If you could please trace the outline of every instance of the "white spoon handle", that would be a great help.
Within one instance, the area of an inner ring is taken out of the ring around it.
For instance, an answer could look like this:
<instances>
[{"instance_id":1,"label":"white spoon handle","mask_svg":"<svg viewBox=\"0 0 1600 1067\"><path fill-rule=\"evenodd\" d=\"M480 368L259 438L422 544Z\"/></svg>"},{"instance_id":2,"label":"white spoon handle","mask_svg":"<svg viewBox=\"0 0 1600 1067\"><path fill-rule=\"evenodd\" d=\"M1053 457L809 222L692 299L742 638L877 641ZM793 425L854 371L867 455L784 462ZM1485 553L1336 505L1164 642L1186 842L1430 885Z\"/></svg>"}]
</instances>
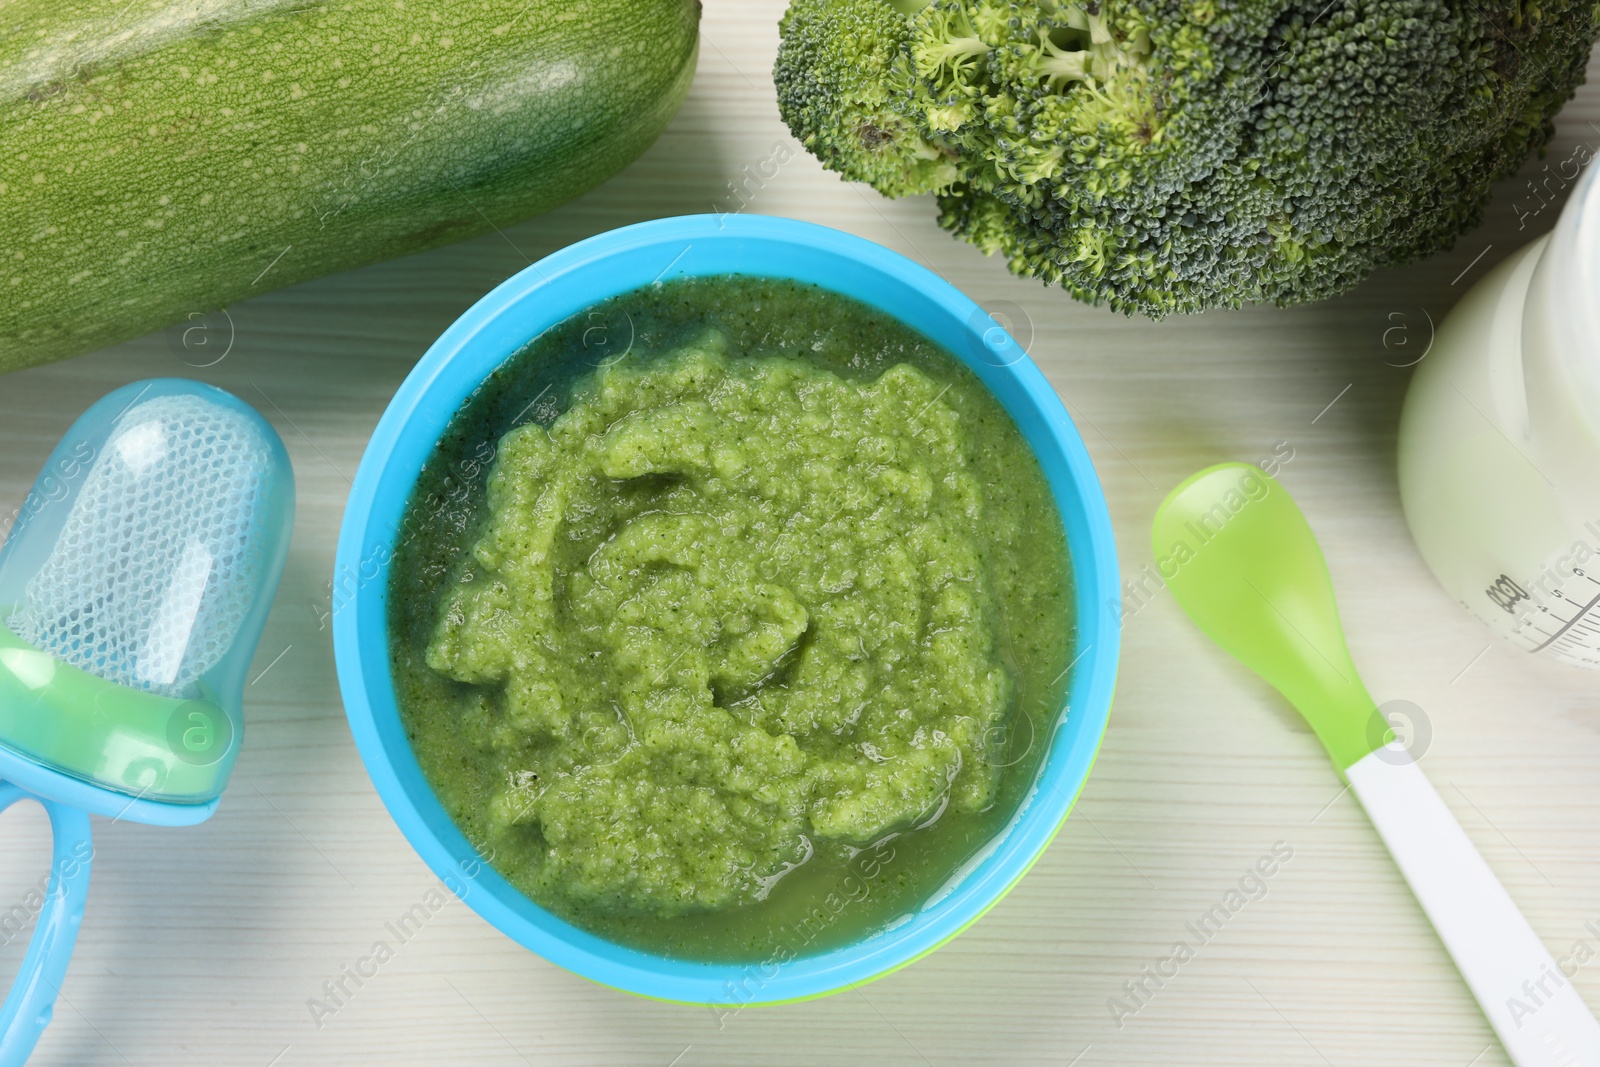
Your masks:
<instances>
[{"instance_id":1,"label":"white spoon handle","mask_svg":"<svg viewBox=\"0 0 1600 1067\"><path fill-rule=\"evenodd\" d=\"M1516 1067L1600 1067L1600 1026L1423 773L1401 746L1390 745L1361 759L1345 771L1351 785Z\"/></svg>"}]
</instances>

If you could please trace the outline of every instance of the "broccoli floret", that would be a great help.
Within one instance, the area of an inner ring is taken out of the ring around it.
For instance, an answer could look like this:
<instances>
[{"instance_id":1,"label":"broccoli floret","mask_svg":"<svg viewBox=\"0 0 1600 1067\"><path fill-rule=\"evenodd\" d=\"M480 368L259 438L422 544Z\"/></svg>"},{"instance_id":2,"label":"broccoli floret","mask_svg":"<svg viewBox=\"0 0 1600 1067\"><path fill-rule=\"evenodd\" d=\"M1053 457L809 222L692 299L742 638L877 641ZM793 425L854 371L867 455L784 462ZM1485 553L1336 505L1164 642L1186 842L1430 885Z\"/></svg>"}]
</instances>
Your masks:
<instances>
[{"instance_id":1,"label":"broccoli floret","mask_svg":"<svg viewBox=\"0 0 1600 1067\"><path fill-rule=\"evenodd\" d=\"M1479 221L1493 184L1548 142L1554 115L1579 85L1600 24L1590 0L1114 0L791 0L775 75L784 118L825 165L891 196L937 192L941 225L1025 274L1061 285L1081 299L1155 317L1259 301L1290 304L1334 296L1382 266L1404 263L1442 250Z\"/></svg>"},{"instance_id":2,"label":"broccoli floret","mask_svg":"<svg viewBox=\"0 0 1600 1067\"><path fill-rule=\"evenodd\" d=\"M868 182L888 197L944 190L959 176L950 154L931 138L920 135L913 121L895 108L900 99L914 91L906 48L911 37L907 14L926 5L926 0L874 0L856 4L797 4L786 13L780 25L782 40L775 68L775 80L786 89L778 99L782 116L798 139L827 166L852 180Z\"/></svg>"}]
</instances>

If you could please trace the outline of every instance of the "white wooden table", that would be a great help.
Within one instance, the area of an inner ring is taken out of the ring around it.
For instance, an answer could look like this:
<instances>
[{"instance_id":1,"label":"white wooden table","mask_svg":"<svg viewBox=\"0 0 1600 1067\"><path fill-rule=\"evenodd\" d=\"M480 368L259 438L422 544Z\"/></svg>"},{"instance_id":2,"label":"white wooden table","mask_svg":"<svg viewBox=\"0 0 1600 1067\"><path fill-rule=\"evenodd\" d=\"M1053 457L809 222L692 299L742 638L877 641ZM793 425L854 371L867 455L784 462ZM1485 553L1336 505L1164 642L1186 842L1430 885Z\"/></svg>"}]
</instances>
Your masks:
<instances>
[{"instance_id":1,"label":"white wooden table","mask_svg":"<svg viewBox=\"0 0 1600 1067\"><path fill-rule=\"evenodd\" d=\"M944 1064L1501 1065L1503 1054L1389 858L1303 723L1272 691L1205 642L1164 592L1130 614L1112 726L1078 808L1036 869L983 921L936 955L865 989L793 1007L748 1010L720 1021L712 1011L645 1002L586 983L529 954L454 900L402 945L384 929L435 883L390 820L369 783L345 725L324 616L335 538L349 484L372 426L405 374L436 335L490 287L536 258L595 232L656 216L737 208L728 184L787 144L795 157L757 191L747 210L810 219L869 237L931 266L981 302L1025 309L1034 356L1068 403L1106 485L1127 578L1150 562L1149 522L1166 489L1205 463L1293 450L1281 475L1317 528L1335 578L1352 649L1375 697L1418 703L1433 727L1425 764L1444 797L1558 959L1579 943L1600 954L1600 677L1531 659L1494 640L1434 583L1409 540L1397 500L1393 446L1410 361L1457 294L1555 216L1551 208L1518 233L1517 180L1502 187L1483 228L1434 261L1377 277L1346 298L1296 310L1258 309L1153 324L1078 305L942 234L926 201L892 202L839 182L797 149L777 117L769 76L783 0L709 2L698 82L674 125L637 165L593 193L543 218L460 245L299 286L231 307L234 347L214 368L187 368L161 334L0 380L0 515L18 505L50 448L84 407L115 386L147 376L191 374L255 403L286 439L298 472L300 508L291 561L247 691L247 746L217 817L193 830L99 824L90 907L58 1011L34 1064L615 1064L642 1067L821 1063ZM0 817L0 912L19 899L47 868L45 820L31 805ZM1267 888L1203 946L1186 929L1278 841L1294 850ZM307 1003L383 939L395 957L318 1027ZM1590 86L1563 112L1554 158L1600 143L1600 91ZM1184 940L1195 955L1138 1000L1125 989ZM1574 981L1600 1007L1600 960L1579 968ZM8 974L21 958L21 938L0 950Z\"/></svg>"}]
</instances>

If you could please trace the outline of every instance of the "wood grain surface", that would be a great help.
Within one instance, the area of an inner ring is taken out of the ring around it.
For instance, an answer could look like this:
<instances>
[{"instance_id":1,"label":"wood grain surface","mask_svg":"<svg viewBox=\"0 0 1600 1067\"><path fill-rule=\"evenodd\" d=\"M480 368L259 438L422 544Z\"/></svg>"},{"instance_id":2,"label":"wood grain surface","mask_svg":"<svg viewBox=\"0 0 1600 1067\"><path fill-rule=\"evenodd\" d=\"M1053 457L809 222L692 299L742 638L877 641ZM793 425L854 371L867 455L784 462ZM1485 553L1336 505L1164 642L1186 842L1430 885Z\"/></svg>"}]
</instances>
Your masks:
<instances>
[{"instance_id":1,"label":"wood grain surface","mask_svg":"<svg viewBox=\"0 0 1600 1067\"><path fill-rule=\"evenodd\" d=\"M436 884L381 806L352 744L336 685L326 611L336 529L365 441L389 398L427 345L481 294L534 259L601 230L662 215L740 208L729 185L773 156L791 156L743 209L812 220L866 236L928 265L984 304L1008 310L1085 436L1110 500L1125 577L1152 563L1147 535L1155 506L1178 479L1211 462L1293 451L1281 474L1317 529L1334 576L1353 653L1376 699L1414 701L1432 726L1425 765L1450 807L1556 956L1600 943L1600 676L1531 659L1495 639L1437 587L1408 538L1395 487L1395 430L1411 362L1450 303L1489 267L1554 221L1554 206L1518 226L1529 202L1522 178L1503 185L1482 227L1436 260L1376 277L1345 298L1294 310L1263 308L1152 323L1082 306L943 235L926 200L892 201L838 181L798 149L777 117L769 75L783 0L708 0L698 82L671 130L630 170L556 213L462 244L265 295L231 307L231 350L211 367L161 333L61 364L0 378L0 515L18 506L48 452L83 408L117 385L153 375L194 375L253 402L282 433L296 464L301 499L292 557L247 690L247 744L219 813L200 828L174 830L99 821L90 908L55 1018L32 1062L48 1065L548 1064L689 1067L754 1064L1423 1065L1491 1067L1507 1061L1366 819L1299 718L1262 683L1212 648L1163 592L1130 610L1110 732L1076 812L1031 874L988 917L934 956L866 988L811 1003L732 1014L639 1000L586 983L526 952L455 900L440 909L335 1015L316 1021L307 1004ZM47 867L45 821L26 805L0 817L0 912L21 898ZM1278 841L1294 851L1255 899L1202 946L1185 930ZM1600 89L1587 86L1562 114L1552 160L1600 143ZM1137 1002L1124 990L1183 939L1194 956ZM1574 978L1590 1004L1600 1006L1600 958ZM6 974L21 960L21 938L0 949ZM1112 998L1139 1009L1114 1020Z\"/></svg>"}]
</instances>

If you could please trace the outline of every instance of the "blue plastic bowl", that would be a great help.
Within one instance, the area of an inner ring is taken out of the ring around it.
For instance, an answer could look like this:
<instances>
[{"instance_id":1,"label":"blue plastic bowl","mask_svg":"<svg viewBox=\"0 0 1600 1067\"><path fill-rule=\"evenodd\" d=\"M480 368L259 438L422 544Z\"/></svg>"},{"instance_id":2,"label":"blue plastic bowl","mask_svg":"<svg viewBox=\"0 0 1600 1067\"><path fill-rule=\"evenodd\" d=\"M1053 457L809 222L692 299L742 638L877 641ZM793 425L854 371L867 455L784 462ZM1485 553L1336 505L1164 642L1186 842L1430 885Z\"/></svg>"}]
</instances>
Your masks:
<instances>
[{"instance_id":1,"label":"blue plastic bowl","mask_svg":"<svg viewBox=\"0 0 1600 1067\"><path fill-rule=\"evenodd\" d=\"M502 283L444 332L403 383L375 430L353 484L337 551L333 623L338 673L353 737L382 800L412 845L443 882L496 928L546 959L596 982L652 998L724 1006L793 1001L840 991L875 979L928 953L975 921L1014 885L1053 839L1087 777L1107 723L1119 651L1119 584L1112 530L1102 490L1083 444L1053 388L1010 336L972 300L924 268L876 244L820 226L772 217L702 215L659 220L611 231L561 250ZM713 964L677 960L622 947L573 926L532 902L489 867L451 820L424 778L402 726L390 675L386 579L394 538L424 462L467 397L490 373L542 331L611 296L669 277L734 273L800 280L854 297L917 328L966 362L1008 410L1043 465L1064 523L1075 583L1077 650L1067 700L1034 789L1013 821L933 899L908 919L846 947L781 963Z\"/></svg>"}]
</instances>

